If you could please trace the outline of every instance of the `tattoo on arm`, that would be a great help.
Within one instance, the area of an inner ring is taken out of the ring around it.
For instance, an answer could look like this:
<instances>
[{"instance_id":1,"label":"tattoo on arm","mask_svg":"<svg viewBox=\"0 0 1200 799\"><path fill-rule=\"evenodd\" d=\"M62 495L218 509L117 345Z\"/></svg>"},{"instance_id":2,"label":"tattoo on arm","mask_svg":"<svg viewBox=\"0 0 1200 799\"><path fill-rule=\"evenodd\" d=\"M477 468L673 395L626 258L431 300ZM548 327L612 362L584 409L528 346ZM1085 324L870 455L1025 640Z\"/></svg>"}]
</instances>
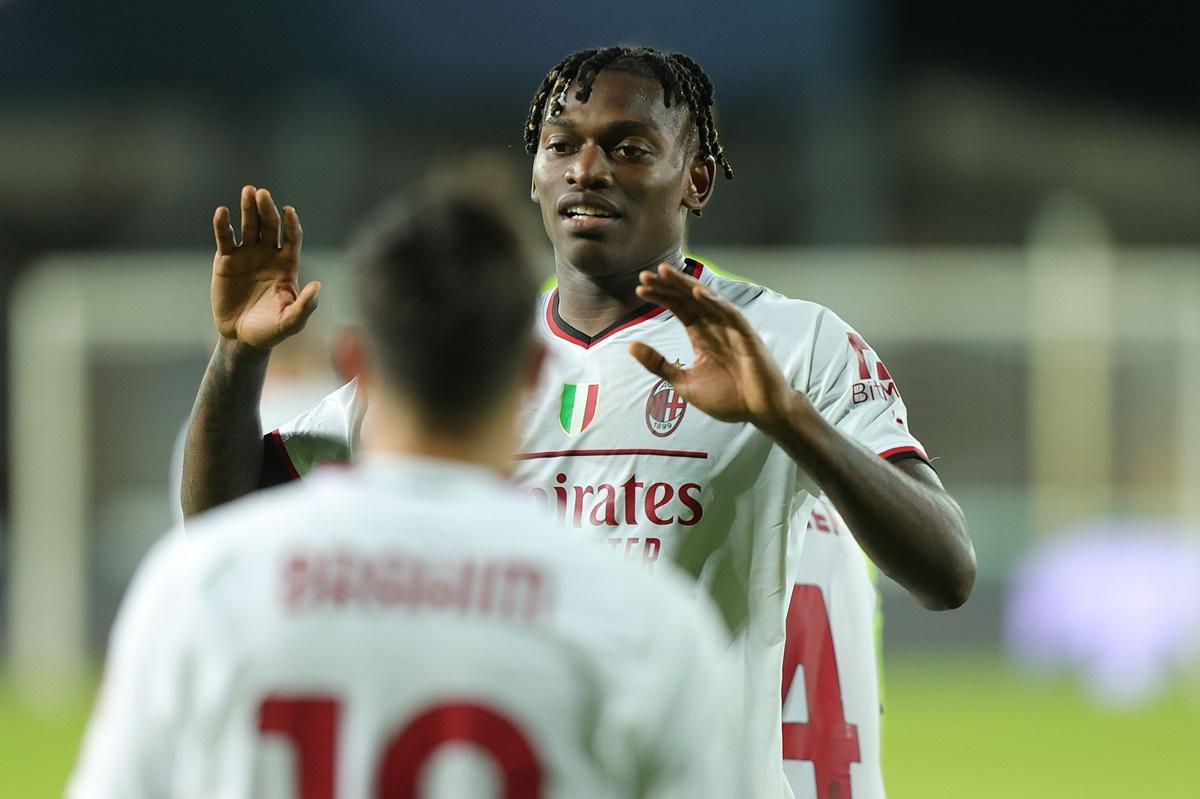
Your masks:
<instances>
[{"instance_id":1,"label":"tattoo on arm","mask_svg":"<svg viewBox=\"0 0 1200 799\"><path fill-rule=\"evenodd\" d=\"M207 368L199 390L186 433L181 493L184 516L189 517L247 494L259 487L263 455L259 404L270 351L240 349L221 341L217 346Z\"/></svg>"}]
</instances>

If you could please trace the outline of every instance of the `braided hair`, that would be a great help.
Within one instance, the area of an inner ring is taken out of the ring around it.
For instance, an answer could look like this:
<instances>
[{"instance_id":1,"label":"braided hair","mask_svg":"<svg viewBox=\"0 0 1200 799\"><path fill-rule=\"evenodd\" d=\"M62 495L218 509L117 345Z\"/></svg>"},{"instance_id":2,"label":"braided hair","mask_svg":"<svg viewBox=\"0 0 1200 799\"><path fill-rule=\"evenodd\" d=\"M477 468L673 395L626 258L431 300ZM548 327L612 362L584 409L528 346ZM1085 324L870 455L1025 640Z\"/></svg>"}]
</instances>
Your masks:
<instances>
[{"instance_id":1,"label":"braided hair","mask_svg":"<svg viewBox=\"0 0 1200 799\"><path fill-rule=\"evenodd\" d=\"M537 152L542 121L545 116L557 116L565 109L569 87L575 82L580 86L574 97L581 103L588 102L596 76L606 68L658 79L663 89L664 105L669 108L677 98L687 104L698 136L698 152L700 159L713 158L728 179L733 179L734 173L726 158L713 121L714 86L697 62L682 53L667 53L653 48L643 47L614 46L605 48L578 51L567 56L547 73L534 96L526 122L524 137L526 152L533 154Z\"/></svg>"}]
</instances>

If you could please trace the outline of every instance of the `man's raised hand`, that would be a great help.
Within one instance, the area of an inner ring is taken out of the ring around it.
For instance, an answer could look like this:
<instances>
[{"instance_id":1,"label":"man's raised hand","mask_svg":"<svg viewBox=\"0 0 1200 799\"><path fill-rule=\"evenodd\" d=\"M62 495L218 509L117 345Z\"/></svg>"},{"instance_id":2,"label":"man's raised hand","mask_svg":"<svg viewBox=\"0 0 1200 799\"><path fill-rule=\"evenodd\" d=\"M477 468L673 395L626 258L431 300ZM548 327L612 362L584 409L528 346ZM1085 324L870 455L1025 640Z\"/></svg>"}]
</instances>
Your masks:
<instances>
[{"instance_id":1,"label":"man's raised hand","mask_svg":"<svg viewBox=\"0 0 1200 799\"><path fill-rule=\"evenodd\" d=\"M215 326L222 339L234 344L267 350L300 331L316 308L320 284L314 281L301 288L298 283L302 234L299 218L294 208L285 205L282 219L268 190L247 185L241 192L241 244L235 240L229 209L223 206L216 209L213 222L217 248L213 266L211 298Z\"/></svg>"},{"instance_id":2,"label":"man's raised hand","mask_svg":"<svg viewBox=\"0 0 1200 799\"><path fill-rule=\"evenodd\" d=\"M762 427L776 424L802 396L790 386L760 338L736 308L698 281L673 267L663 264L655 271L642 271L636 291L639 298L665 306L684 324L692 344L695 360L689 368L682 368L669 362L657 351L640 341L630 344L630 353L649 371L667 380L688 402L714 418L729 422L750 422Z\"/></svg>"}]
</instances>

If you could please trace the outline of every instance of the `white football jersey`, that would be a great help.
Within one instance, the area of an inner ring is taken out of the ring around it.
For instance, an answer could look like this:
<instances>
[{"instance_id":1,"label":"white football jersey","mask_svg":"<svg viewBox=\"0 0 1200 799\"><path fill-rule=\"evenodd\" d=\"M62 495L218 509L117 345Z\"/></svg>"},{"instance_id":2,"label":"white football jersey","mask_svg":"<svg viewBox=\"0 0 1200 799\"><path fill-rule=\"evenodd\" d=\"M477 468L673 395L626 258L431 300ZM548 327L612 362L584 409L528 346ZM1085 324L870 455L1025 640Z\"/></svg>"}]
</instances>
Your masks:
<instances>
[{"instance_id":1,"label":"white football jersey","mask_svg":"<svg viewBox=\"0 0 1200 799\"><path fill-rule=\"evenodd\" d=\"M72 797L257 797L624 797L728 797L738 795L737 709L729 704L720 665L728 640L718 614L681 574L647 576L580 542L568 541L532 509L524 495L484 469L428 459L374 457L353 468L323 470L304 484L268 491L204 516L159 542L138 571L114 626L106 675L68 795Z\"/></svg>"},{"instance_id":2,"label":"white football jersey","mask_svg":"<svg viewBox=\"0 0 1200 799\"><path fill-rule=\"evenodd\" d=\"M796 799L884 799L880 742L880 705L877 652L878 598L867 559L839 514L828 500L821 497L808 518L807 531L787 617L787 637L784 651L782 700L784 769Z\"/></svg>"},{"instance_id":3,"label":"white football jersey","mask_svg":"<svg viewBox=\"0 0 1200 799\"><path fill-rule=\"evenodd\" d=\"M673 560L707 587L734 634L747 750L757 755L762 796L788 795L781 767L780 681L787 600L799 557L804 525L788 525L794 515L805 519L819 489L786 453L753 425L722 423L691 407L664 381L643 369L628 352L630 342L641 339L672 361L688 366L694 355L685 327L664 307L646 306L591 337L573 329L559 317L557 289L544 294L538 306L537 332L550 351L538 390L527 400L522 446L515 477L561 526L589 531L622 557L651 566L659 560ZM858 333L819 304L789 298L752 283L724 278L689 258L687 271L738 308L761 337L790 383L805 394L828 421L876 453L890 459L926 456L909 429L906 409L890 373ZM268 436L266 470L284 476L301 474L314 463L349 456L366 408L360 389L351 383L305 416Z\"/></svg>"}]
</instances>

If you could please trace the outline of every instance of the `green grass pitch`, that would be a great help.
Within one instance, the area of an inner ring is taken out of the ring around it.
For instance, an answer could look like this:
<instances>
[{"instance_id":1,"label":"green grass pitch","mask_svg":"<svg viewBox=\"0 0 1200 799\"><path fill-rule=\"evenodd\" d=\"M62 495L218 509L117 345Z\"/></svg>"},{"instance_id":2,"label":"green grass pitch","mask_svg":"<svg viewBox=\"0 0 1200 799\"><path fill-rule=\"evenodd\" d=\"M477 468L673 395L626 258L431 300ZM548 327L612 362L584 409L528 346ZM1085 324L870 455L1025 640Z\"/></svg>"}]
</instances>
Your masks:
<instances>
[{"instance_id":1,"label":"green grass pitch","mask_svg":"<svg viewBox=\"0 0 1200 799\"><path fill-rule=\"evenodd\" d=\"M884 765L890 799L936 799L961 796L969 799L1116 798L1195 799L1200 793L1200 698L1181 688L1134 713L1099 710L1068 682L1034 680L995 659L954 657L894 657L887 660ZM75 755L90 705L94 681L53 711L33 712L18 701L10 684L0 681L0 795L34 799L60 795Z\"/></svg>"}]
</instances>

